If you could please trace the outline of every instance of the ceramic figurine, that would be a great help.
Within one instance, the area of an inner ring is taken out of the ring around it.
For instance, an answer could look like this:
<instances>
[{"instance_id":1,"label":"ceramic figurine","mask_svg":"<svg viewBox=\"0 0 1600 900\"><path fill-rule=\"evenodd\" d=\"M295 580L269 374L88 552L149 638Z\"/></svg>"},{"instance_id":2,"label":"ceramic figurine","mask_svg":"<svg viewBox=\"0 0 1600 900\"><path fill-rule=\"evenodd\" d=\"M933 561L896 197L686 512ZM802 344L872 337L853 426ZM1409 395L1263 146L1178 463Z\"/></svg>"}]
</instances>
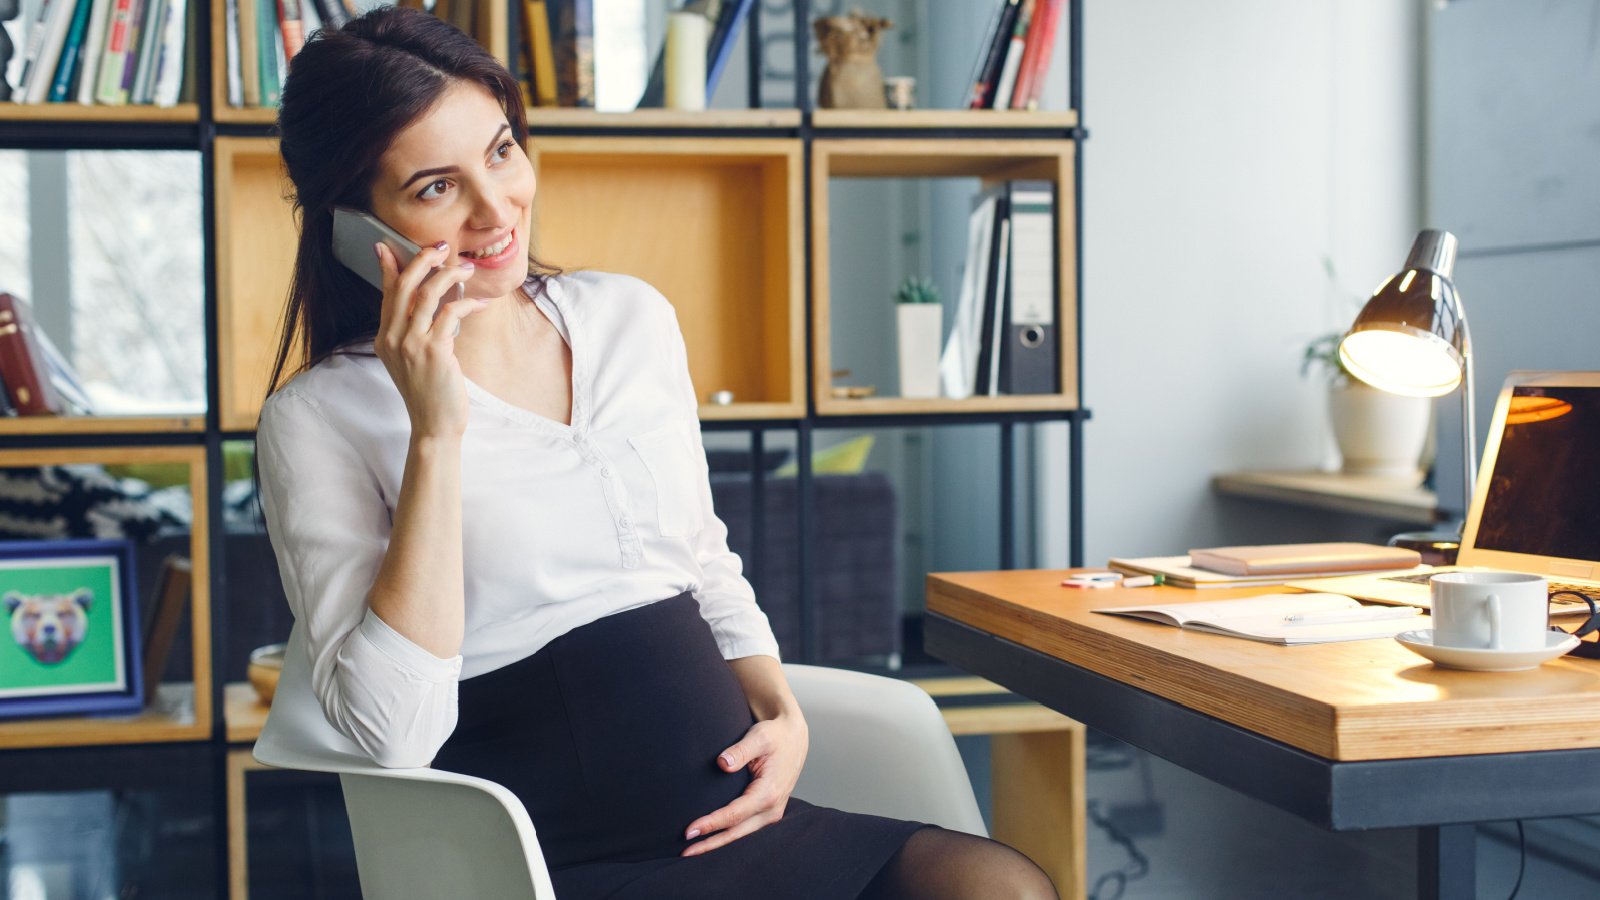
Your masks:
<instances>
[{"instance_id":1,"label":"ceramic figurine","mask_svg":"<svg viewBox=\"0 0 1600 900\"><path fill-rule=\"evenodd\" d=\"M884 78L875 56L883 32L894 26L891 20L869 16L858 10L849 15L818 18L813 24L820 51L828 61L820 79L818 102L819 108L850 109L885 109Z\"/></svg>"}]
</instances>

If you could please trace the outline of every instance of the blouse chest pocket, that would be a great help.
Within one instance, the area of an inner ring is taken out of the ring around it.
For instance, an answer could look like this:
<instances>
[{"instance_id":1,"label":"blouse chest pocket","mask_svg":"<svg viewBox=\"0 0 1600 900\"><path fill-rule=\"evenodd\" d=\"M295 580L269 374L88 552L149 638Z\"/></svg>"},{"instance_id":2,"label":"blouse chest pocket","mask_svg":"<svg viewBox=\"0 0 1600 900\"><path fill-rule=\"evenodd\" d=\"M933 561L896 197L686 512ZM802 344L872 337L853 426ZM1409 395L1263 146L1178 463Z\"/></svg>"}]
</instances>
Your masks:
<instances>
[{"instance_id":1,"label":"blouse chest pocket","mask_svg":"<svg viewBox=\"0 0 1600 900\"><path fill-rule=\"evenodd\" d=\"M697 480L702 477L699 464L689 437L681 426L669 424L629 438L629 442L646 466L656 489L658 530L663 537L687 537L698 530L702 522Z\"/></svg>"}]
</instances>

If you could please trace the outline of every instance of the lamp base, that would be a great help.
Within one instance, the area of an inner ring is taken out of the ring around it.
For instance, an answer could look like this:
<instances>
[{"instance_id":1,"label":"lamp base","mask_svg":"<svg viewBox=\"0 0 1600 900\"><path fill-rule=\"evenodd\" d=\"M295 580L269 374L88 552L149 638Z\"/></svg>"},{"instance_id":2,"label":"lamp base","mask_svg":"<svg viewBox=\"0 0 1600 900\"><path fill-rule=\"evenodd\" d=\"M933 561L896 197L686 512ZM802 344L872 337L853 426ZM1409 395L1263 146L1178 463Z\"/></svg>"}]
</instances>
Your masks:
<instances>
[{"instance_id":1,"label":"lamp base","mask_svg":"<svg viewBox=\"0 0 1600 900\"><path fill-rule=\"evenodd\" d=\"M1389 546L1400 547L1416 550L1421 555L1422 564L1437 566L1456 565L1462 534L1442 531L1412 531L1393 535L1388 541Z\"/></svg>"}]
</instances>

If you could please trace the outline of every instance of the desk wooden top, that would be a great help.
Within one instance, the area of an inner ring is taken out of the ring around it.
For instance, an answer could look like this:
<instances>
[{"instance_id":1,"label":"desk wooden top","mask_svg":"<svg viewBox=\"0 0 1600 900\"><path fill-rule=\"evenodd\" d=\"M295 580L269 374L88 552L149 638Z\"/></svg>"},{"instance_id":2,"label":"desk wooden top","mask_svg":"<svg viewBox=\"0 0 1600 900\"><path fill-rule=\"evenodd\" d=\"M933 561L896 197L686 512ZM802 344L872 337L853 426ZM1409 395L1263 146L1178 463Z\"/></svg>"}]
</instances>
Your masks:
<instances>
[{"instance_id":1,"label":"desk wooden top","mask_svg":"<svg viewBox=\"0 0 1600 900\"><path fill-rule=\"evenodd\" d=\"M1061 587L1062 570L932 574L927 579L927 610L1330 760L1349 761L1600 747L1600 661L1566 657L1529 671L1504 673L1465 672L1439 668L1388 639L1285 647L1090 612L1100 607L1223 599L1284 590L1267 588L1196 591L1176 588L1074 590Z\"/></svg>"}]
</instances>

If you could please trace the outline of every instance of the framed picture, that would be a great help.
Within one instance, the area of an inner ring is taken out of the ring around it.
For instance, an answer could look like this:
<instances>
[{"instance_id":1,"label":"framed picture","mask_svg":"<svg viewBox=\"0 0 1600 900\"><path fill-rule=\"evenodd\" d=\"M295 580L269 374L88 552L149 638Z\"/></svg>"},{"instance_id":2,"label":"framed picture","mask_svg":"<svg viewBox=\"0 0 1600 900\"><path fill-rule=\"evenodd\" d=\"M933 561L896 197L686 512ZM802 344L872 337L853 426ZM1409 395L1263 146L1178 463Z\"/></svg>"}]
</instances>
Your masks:
<instances>
[{"instance_id":1,"label":"framed picture","mask_svg":"<svg viewBox=\"0 0 1600 900\"><path fill-rule=\"evenodd\" d=\"M73 540L69 541L0 542L0 608L9 622L9 634L0 639L0 719L38 716L138 712L143 706L141 652L131 540Z\"/></svg>"}]
</instances>

